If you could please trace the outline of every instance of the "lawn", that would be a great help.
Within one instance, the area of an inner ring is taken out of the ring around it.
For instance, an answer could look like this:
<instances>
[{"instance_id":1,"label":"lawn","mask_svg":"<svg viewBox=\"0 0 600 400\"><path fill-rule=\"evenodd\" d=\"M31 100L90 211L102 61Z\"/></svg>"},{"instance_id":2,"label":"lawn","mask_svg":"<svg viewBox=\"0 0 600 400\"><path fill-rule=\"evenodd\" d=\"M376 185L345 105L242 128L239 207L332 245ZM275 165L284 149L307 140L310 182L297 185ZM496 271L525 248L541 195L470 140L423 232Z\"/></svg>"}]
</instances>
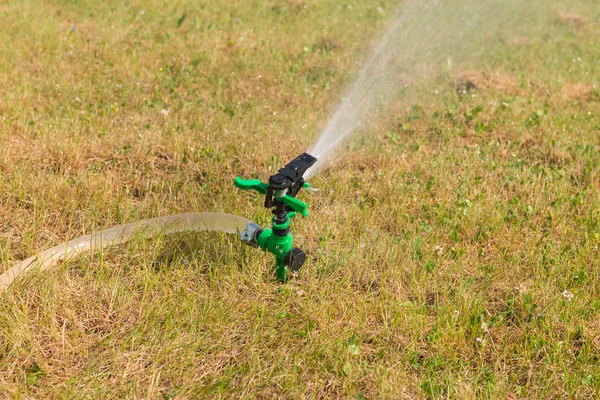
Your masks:
<instances>
[{"instance_id":1,"label":"lawn","mask_svg":"<svg viewBox=\"0 0 600 400\"><path fill-rule=\"evenodd\" d=\"M419 399L424 398L598 398L600 390L600 6L594 0L575 0L547 10L551 27L530 37L515 37L462 65L456 63L439 76L390 101L359 134L341 146L345 152L310 182L318 191L300 194L310 205L311 216L291 222L296 243L309 257L298 277L282 285L272 278L272 257L242 244L234 235L195 233L140 239L68 260L46 273L31 273L0 294L0 397L22 399L71 398L265 398ZM395 20L395 2L386 0L156 1L0 0L0 273L33 254L77 237L124 223L185 212L224 212L245 216L266 227L271 219L260 198L233 188L235 176L264 179L310 147L343 96L381 32Z\"/></svg>"}]
</instances>

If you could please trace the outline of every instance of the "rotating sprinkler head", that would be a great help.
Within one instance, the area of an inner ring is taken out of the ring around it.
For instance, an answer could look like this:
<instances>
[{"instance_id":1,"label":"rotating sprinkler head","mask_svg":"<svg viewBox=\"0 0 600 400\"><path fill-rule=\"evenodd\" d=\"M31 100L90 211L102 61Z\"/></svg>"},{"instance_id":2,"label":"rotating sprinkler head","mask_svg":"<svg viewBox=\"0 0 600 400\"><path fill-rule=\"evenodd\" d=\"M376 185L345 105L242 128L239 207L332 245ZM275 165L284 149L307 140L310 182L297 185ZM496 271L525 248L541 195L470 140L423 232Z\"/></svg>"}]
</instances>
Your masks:
<instances>
[{"instance_id":1,"label":"rotating sprinkler head","mask_svg":"<svg viewBox=\"0 0 600 400\"><path fill-rule=\"evenodd\" d=\"M247 225L246 229L242 232L240 237L243 242L256 248L260 247L263 251L272 253L276 260L275 271L277 279L286 283L288 276L288 270L295 274L302 266L307 256L302 250L293 247L293 239L290 230L290 221L298 212L304 217L308 216L308 205L295 198L299 191L304 187L308 188L309 184L304 180L303 175L318 159L307 153L303 153L269 178L268 183L264 183L259 180L245 180L239 177L235 178L234 185L243 190L254 190L261 194L265 195L264 206L273 212L272 228L264 228L252 223Z\"/></svg>"}]
</instances>

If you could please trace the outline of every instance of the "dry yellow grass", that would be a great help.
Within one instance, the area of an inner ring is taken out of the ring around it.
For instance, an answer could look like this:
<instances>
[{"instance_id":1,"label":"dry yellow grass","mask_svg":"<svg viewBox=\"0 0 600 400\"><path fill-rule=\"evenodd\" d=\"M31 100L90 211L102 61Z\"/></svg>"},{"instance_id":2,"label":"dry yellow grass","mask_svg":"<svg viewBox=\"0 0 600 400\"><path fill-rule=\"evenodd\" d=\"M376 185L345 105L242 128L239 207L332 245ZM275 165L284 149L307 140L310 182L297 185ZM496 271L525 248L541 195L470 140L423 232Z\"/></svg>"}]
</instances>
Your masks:
<instances>
[{"instance_id":1,"label":"dry yellow grass","mask_svg":"<svg viewBox=\"0 0 600 400\"><path fill-rule=\"evenodd\" d=\"M393 104L363 134L345 145L347 153L311 183L322 191L302 196L311 206L311 218L292 222L296 241L310 256L299 278L281 286L272 280L271 259L227 236L196 234L141 240L66 262L47 274L28 276L0 295L0 398L595 398L600 388L599 344L600 141L597 3L581 0L568 12L586 15L586 30L567 23L526 41L500 45L477 66L466 66L479 80L464 93L458 93L453 79L440 78ZM2 0L0 12L0 272L36 252L87 233L119 224L173 213L209 211L236 213L267 225L269 217L258 198L234 190L231 183L235 175L264 178L308 147L354 72L374 33L392 18L392 2L296 2L151 2L81 4L75 1L21 2Z\"/></svg>"}]
</instances>

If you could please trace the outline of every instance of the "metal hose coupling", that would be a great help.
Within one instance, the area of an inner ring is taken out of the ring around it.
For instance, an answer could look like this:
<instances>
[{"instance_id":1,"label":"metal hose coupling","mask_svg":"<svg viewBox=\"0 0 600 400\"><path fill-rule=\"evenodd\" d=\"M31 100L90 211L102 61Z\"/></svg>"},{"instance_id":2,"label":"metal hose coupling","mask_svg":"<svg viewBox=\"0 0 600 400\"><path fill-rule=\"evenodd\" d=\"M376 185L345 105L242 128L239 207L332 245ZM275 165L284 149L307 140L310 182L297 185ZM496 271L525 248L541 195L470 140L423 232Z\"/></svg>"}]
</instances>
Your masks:
<instances>
[{"instance_id":1,"label":"metal hose coupling","mask_svg":"<svg viewBox=\"0 0 600 400\"><path fill-rule=\"evenodd\" d=\"M244 230L240 234L240 240L246 244L255 248L259 247L258 241L258 237L263 230L263 228L258 225L253 223L249 223Z\"/></svg>"}]
</instances>

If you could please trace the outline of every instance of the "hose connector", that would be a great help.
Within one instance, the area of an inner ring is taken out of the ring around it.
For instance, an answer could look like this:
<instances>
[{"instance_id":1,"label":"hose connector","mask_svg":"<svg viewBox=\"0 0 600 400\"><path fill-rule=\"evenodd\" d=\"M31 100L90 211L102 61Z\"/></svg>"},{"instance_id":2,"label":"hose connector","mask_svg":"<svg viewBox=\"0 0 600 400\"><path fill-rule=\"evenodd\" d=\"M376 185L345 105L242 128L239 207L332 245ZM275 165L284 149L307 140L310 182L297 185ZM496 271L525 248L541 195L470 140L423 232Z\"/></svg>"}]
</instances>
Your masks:
<instances>
[{"instance_id":1,"label":"hose connector","mask_svg":"<svg viewBox=\"0 0 600 400\"><path fill-rule=\"evenodd\" d=\"M254 223L250 223L246 226L245 230L240 233L240 240L246 244L255 248L259 247L258 241L258 237L263 230L263 228Z\"/></svg>"}]
</instances>

